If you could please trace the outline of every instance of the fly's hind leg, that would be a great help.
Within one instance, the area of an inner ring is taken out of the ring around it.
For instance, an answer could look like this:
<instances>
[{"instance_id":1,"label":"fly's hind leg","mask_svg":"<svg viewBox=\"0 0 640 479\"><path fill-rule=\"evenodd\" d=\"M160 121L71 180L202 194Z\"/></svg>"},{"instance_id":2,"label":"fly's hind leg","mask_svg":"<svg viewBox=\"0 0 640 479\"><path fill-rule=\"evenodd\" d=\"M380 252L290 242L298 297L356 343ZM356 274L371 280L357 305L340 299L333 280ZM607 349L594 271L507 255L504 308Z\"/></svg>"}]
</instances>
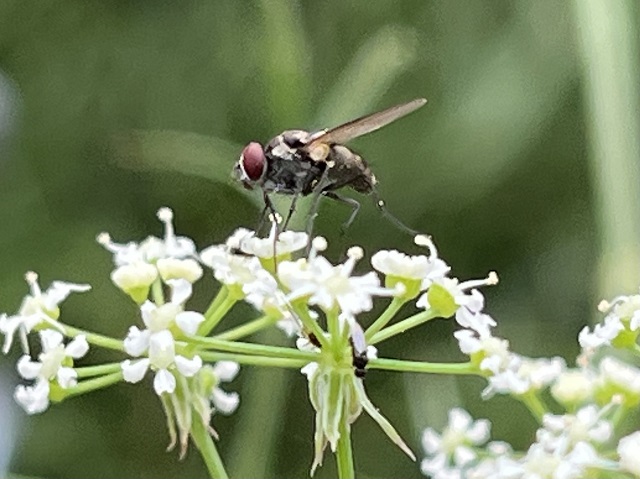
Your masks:
<instances>
[{"instance_id":1,"label":"fly's hind leg","mask_svg":"<svg viewBox=\"0 0 640 479\"><path fill-rule=\"evenodd\" d=\"M327 191L323 193L327 197L345 204L351 207L352 211L348 219L342 224L341 229L341 233L344 235L355 219L359 211L361 205L358 201L352 198L346 197L338 194L332 191Z\"/></svg>"}]
</instances>

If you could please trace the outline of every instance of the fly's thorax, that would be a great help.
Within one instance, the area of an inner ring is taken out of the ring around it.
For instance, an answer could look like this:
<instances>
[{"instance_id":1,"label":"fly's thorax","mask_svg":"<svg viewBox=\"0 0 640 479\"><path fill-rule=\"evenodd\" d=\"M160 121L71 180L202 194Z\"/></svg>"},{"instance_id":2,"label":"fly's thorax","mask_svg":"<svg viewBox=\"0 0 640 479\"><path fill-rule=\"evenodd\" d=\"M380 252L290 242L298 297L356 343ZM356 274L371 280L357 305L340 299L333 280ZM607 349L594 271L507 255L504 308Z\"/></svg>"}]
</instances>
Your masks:
<instances>
[{"instance_id":1,"label":"fly's thorax","mask_svg":"<svg viewBox=\"0 0 640 479\"><path fill-rule=\"evenodd\" d=\"M265 148L265 153L269 158L293 161L301 159L301 153L299 148L305 144L309 136L309 132L302 130L288 130L285 131L268 142Z\"/></svg>"}]
</instances>

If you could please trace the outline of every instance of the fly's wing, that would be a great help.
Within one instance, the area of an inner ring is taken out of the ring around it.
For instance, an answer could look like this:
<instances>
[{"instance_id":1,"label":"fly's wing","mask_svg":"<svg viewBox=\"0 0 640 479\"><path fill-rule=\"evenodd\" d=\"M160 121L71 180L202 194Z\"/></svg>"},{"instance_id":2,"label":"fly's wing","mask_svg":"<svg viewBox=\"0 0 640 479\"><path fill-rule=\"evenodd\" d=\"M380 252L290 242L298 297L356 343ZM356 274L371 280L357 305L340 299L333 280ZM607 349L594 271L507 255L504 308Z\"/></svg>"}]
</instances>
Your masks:
<instances>
[{"instance_id":1,"label":"fly's wing","mask_svg":"<svg viewBox=\"0 0 640 479\"><path fill-rule=\"evenodd\" d=\"M410 113L425 105L427 100L423 98L418 98L406 103L400 104L379 112L364 116L328 130L324 130L311 135L307 143L303 148L314 160L321 161L325 159L328 154L329 150L328 146L334 144L343 144L355 138L377 130Z\"/></svg>"}]
</instances>

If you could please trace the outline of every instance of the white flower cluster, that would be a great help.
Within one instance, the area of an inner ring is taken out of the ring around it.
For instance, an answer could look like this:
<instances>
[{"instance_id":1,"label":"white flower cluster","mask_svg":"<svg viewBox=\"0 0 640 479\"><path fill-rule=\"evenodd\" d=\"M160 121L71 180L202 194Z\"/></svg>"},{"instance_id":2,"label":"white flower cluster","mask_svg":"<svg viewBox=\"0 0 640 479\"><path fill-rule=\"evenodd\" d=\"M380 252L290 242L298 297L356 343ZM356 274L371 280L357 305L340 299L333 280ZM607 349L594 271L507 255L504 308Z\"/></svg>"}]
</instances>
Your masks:
<instances>
[{"instance_id":1,"label":"white flower cluster","mask_svg":"<svg viewBox=\"0 0 640 479\"><path fill-rule=\"evenodd\" d=\"M449 414L449 423L440 434L429 428L424 431L422 439L423 447L427 456L421 463L422 472L433 479L580 479L587 477L605 477L598 474L609 472L606 477L626 477L623 473L631 473L637 478L640 474L640 462L637 455L640 450L640 433L634 433L619 440L617 450L620 461L615 462L598 451L613 437L613 428L610 417L611 407L599 408L589 405L580 409L574 414L557 415L547 414L543 417L542 426L536 433L536 440L525 453L515 453L507 443L494 441L489 443L490 423L486 420L473 421L467 412L459 408L452 409Z\"/></svg>"},{"instance_id":2,"label":"white flower cluster","mask_svg":"<svg viewBox=\"0 0 640 479\"><path fill-rule=\"evenodd\" d=\"M455 315L458 323L466 329L454 333L463 351L488 375L489 386L484 391L485 398L494 393L509 393L524 400L535 398L541 389L548 387L552 397L569 412L557 415L546 413L541 417L542 427L536 432L536 441L523 453L514 452L506 443L488 443L489 423L484 420L473 422L469 414L458 408L451 410L448 425L440 436L430 427L423 432L423 447L427 456L422 463L422 472L434 479L581 479L585 477L640 477L640 431L616 440L614 433L614 424L624 412L640 404L640 369L603 351L605 346L635 351L640 319L640 295L618 297L612 303L602 302L599 309L607 314L603 322L592 329L586 327L579 333L579 342L583 349L578 359L578 367L568 369L562 358L529 359L510 352L506 340L493 337L490 330L497 323L488 317L480 318L480 295L474 307L460 308ZM602 352L596 360L595 350Z\"/></svg>"},{"instance_id":3,"label":"white flower cluster","mask_svg":"<svg viewBox=\"0 0 640 479\"><path fill-rule=\"evenodd\" d=\"M201 313L185 310L185 304L192 294L192 284L202 277L202 269L197 260L198 256L194 242L190 238L176 236L173 225L173 212L168 208L161 208L158 212L158 217L165 225L164 239L151 236L140 243L132 242L121 244L113 243L107 233L100 234L97 240L112 253L116 268L111 275L113 282L140 304L140 312L145 329L140 329L136 326L131 326L123 344L125 352L138 359L123 361L121 365L125 381L132 383L140 382L150 368L154 373L154 390L160 396L165 394L173 395L182 383L182 389L190 385L183 380L194 377L203 369L203 361L198 354L187 355L177 353L177 349L184 349L181 342L198 332L198 328L206 319ZM219 410L231 413L237 407L239 400L237 394L229 395L215 386L207 392L208 400L220 405ZM225 362L212 370L217 382L232 379L237 374L238 364ZM165 303L162 286L170 290L170 300ZM153 294L152 288L153 284L161 286L160 294ZM203 404L209 402L196 399ZM153 300L149 299L150 291Z\"/></svg>"},{"instance_id":4,"label":"white flower cluster","mask_svg":"<svg viewBox=\"0 0 640 479\"><path fill-rule=\"evenodd\" d=\"M44 292L40 289L37 273L29 272L25 276L31 292L24 298L17 314L10 316L4 314L0 315L0 330L4 335L3 353L7 354L11 347L15 333L19 334L24 354L20 358L17 364L18 373L31 384L17 386L13 396L28 414L41 413L48 408L52 394L58 388L67 389L75 385L77 376L73 367L73 359L79 359L87 353L89 346L84 336L79 335L64 347L63 342L64 326L58 322L60 313L59 306L72 292L84 292L89 290L91 286L56 281ZM29 333L38 328L41 346L38 361L32 361L27 337Z\"/></svg>"}]
</instances>

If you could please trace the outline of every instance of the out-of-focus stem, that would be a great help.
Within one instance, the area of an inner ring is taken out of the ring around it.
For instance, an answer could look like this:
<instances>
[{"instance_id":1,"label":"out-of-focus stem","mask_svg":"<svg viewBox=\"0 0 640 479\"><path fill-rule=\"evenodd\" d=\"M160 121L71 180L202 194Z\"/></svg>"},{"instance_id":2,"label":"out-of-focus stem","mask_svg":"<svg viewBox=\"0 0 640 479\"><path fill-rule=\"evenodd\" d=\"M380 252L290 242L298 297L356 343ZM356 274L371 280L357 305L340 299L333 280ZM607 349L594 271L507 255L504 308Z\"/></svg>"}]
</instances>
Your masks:
<instances>
[{"instance_id":1,"label":"out-of-focus stem","mask_svg":"<svg viewBox=\"0 0 640 479\"><path fill-rule=\"evenodd\" d=\"M631 0L575 0L578 36L584 71L584 94L588 112L587 120L590 145L591 169L595 191L601 247L599 270L599 293L607 297L619 291L636 289L640 279L640 250L638 246L640 235L640 119L640 47L638 41L638 3Z\"/></svg>"}]
</instances>

